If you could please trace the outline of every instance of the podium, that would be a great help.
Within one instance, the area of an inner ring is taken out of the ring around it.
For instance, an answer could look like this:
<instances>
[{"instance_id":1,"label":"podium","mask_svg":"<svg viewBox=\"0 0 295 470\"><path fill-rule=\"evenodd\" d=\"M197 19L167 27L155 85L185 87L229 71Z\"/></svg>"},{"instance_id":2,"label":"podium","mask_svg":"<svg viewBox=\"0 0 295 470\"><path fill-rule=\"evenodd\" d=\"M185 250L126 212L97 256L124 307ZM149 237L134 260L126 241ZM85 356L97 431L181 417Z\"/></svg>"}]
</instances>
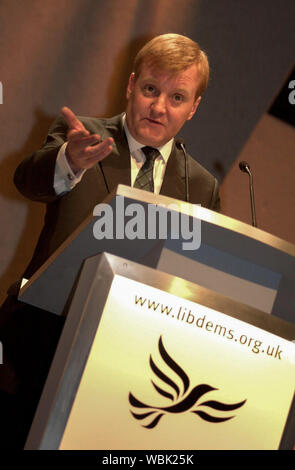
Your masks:
<instances>
[{"instance_id":1,"label":"podium","mask_svg":"<svg viewBox=\"0 0 295 470\"><path fill-rule=\"evenodd\" d=\"M294 297L295 247L257 229L199 207L127 187L119 186L106 202L115 215L117 204L122 209L123 197L130 230L123 238L97 240L95 224L111 231L101 216L103 209L109 218L107 206L96 208L96 216L86 220L20 291L20 299L57 314L68 314L65 325L26 445L26 449L263 449L291 448L294 444L295 414L294 410L295 328L291 302ZM152 238L132 239L132 233L143 234L143 225L147 226L150 206L158 207L161 218L170 210L179 215L169 220L167 238L152 234Z\"/></svg>"},{"instance_id":2,"label":"podium","mask_svg":"<svg viewBox=\"0 0 295 470\"><path fill-rule=\"evenodd\" d=\"M252 226L198 206L126 186L121 185L98 207L97 212L105 212L104 221L113 218L112 226L105 230L110 237L99 240L94 236L95 226L99 221L97 216L91 214L29 280L20 291L20 300L57 314L64 314L67 310L75 283L83 260L100 252L107 252L139 263L199 284L223 295L293 323L295 322L295 246ZM125 224L130 224L133 219L145 228L137 231L140 238L125 237ZM158 219L148 226L149 208L155 208L158 214ZM162 220L167 221L167 230L162 230L161 224ZM192 243L188 240L190 232L194 232ZM187 228L189 222L192 228Z\"/></svg>"}]
</instances>

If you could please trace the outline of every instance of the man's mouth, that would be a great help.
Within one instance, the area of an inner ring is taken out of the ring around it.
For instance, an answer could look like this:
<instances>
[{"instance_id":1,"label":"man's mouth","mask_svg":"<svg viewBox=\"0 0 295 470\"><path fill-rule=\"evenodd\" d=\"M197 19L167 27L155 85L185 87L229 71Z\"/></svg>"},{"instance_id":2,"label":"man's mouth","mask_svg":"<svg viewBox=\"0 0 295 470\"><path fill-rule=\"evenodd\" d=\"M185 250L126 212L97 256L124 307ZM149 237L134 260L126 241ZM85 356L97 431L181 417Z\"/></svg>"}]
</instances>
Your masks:
<instances>
[{"instance_id":1,"label":"man's mouth","mask_svg":"<svg viewBox=\"0 0 295 470\"><path fill-rule=\"evenodd\" d=\"M158 125L162 126L165 125L161 122L157 120L155 120L151 118L149 118L147 117L146 119L150 124L154 125Z\"/></svg>"}]
</instances>

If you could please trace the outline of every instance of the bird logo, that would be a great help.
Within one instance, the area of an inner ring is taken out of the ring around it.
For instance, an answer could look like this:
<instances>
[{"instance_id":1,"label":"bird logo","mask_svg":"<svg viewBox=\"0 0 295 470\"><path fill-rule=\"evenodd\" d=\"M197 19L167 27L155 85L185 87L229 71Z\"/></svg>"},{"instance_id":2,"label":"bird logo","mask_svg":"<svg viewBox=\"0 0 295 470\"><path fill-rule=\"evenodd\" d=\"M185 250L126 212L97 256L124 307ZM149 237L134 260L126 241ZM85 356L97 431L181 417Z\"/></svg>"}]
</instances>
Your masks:
<instances>
[{"instance_id":1,"label":"bird logo","mask_svg":"<svg viewBox=\"0 0 295 470\"><path fill-rule=\"evenodd\" d=\"M183 384L181 388L156 365L151 355L149 362L152 371L161 381L165 383L165 389L161 388L152 379L151 381L153 386L157 392L171 402L168 406L160 407L146 404L137 399L132 393L129 393L129 402L132 408L130 411L134 418L143 422L142 426L148 429L154 428L159 422L162 417L169 414L173 414L189 412L193 413L209 423L220 423L234 418L235 415L214 416L214 412L208 412L207 409L214 410L224 413L236 410L241 407L246 403L246 399L238 403L228 404L213 400L207 400L200 402L201 397L212 391L217 391L218 389L205 383L197 385L190 390L190 381L188 376L184 371L167 352L163 344L162 336L160 336L158 343L159 354L168 367L177 374Z\"/></svg>"}]
</instances>

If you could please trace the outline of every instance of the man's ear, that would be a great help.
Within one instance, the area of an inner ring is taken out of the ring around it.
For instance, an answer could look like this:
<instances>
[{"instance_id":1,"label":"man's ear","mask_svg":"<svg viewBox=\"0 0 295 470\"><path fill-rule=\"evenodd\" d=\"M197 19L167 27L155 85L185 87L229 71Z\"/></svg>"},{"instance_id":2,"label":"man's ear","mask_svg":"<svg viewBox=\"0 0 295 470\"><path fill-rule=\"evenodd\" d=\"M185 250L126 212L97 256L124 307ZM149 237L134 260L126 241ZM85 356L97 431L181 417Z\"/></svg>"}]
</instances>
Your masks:
<instances>
[{"instance_id":1,"label":"man's ear","mask_svg":"<svg viewBox=\"0 0 295 470\"><path fill-rule=\"evenodd\" d=\"M198 107L201 100L201 96L199 96L195 101L192 108L191 112L190 112L188 117L187 120L190 120L194 115Z\"/></svg>"},{"instance_id":2,"label":"man's ear","mask_svg":"<svg viewBox=\"0 0 295 470\"><path fill-rule=\"evenodd\" d=\"M136 73L132 72L129 78L128 84L126 92L126 96L127 100L129 99L131 95L134 88L135 82L135 74Z\"/></svg>"}]
</instances>

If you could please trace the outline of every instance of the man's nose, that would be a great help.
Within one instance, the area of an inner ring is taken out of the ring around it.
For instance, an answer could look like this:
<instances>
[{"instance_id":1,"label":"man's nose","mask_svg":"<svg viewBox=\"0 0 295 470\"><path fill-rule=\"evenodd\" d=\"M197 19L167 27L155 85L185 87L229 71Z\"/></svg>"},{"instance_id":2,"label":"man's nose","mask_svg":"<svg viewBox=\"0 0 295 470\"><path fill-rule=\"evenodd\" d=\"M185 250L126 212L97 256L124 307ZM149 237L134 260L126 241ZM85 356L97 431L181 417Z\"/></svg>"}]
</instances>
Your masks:
<instances>
[{"instance_id":1,"label":"man's nose","mask_svg":"<svg viewBox=\"0 0 295 470\"><path fill-rule=\"evenodd\" d=\"M151 107L153 112L157 113L162 114L166 112L167 102L166 104L166 99L165 95L161 94L159 96L155 97L155 98L152 103L152 105Z\"/></svg>"}]
</instances>

